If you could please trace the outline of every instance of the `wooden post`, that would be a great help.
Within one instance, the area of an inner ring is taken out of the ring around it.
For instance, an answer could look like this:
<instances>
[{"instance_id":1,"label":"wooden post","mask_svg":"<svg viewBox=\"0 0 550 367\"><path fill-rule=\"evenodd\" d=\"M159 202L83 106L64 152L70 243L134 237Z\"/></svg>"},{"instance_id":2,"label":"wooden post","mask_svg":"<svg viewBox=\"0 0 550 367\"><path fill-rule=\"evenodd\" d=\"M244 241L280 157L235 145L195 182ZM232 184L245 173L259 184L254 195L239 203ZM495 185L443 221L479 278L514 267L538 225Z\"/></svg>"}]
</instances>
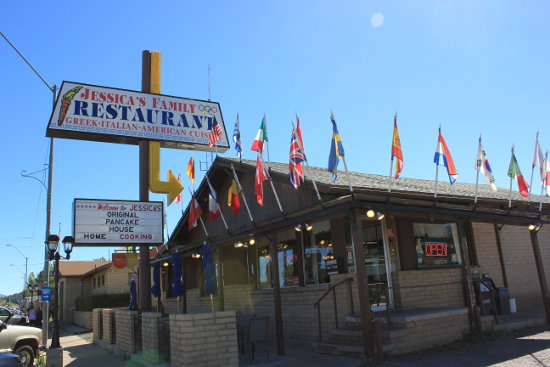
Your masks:
<instances>
[{"instance_id":1,"label":"wooden post","mask_svg":"<svg viewBox=\"0 0 550 367\"><path fill-rule=\"evenodd\" d=\"M501 270L503 278L503 283L504 287L508 288L508 282L505 265L502 247L502 243L500 235L500 231L502 228L502 224L500 228L498 224L494 224L494 227L497 245L497 249L498 251L501 268Z\"/></svg>"},{"instance_id":2,"label":"wooden post","mask_svg":"<svg viewBox=\"0 0 550 367\"><path fill-rule=\"evenodd\" d=\"M366 360L373 360L374 356L374 341L372 333L372 319L368 287L368 281L364 259L363 239L360 212L357 208L352 211L352 234L355 256L357 280L361 320L361 327L363 339L363 348Z\"/></svg>"},{"instance_id":3,"label":"wooden post","mask_svg":"<svg viewBox=\"0 0 550 367\"><path fill-rule=\"evenodd\" d=\"M139 285L138 289L139 309L142 312L150 312L152 307L150 294L151 284L151 273L149 263L149 245L140 245L139 276ZM142 91L148 93L160 93L160 52L142 51ZM143 139L139 144L139 201L149 201L149 141Z\"/></svg>"},{"instance_id":4,"label":"wooden post","mask_svg":"<svg viewBox=\"0 0 550 367\"><path fill-rule=\"evenodd\" d=\"M547 324L550 324L550 299L549 295L548 290L542 257L538 240L537 231L535 230L530 230L530 233L533 250L537 272L543 300L544 307L546 315Z\"/></svg>"},{"instance_id":5,"label":"wooden post","mask_svg":"<svg viewBox=\"0 0 550 367\"><path fill-rule=\"evenodd\" d=\"M459 225L460 237L460 244L461 256L463 264L465 285L465 293L467 306L469 310L470 327L478 332L482 332L481 321L478 307L476 307L476 300L471 271L468 247L466 232L466 225L465 221L461 221Z\"/></svg>"},{"instance_id":6,"label":"wooden post","mask_svg":"<svg viewBox=\"0 0 550 367\"><path fill-rule=\"evenodd\" d=\"M276 337L277 341L277 349L278 355L282 356L285 355L284 344L283 322L282 313L282 304L280 288L279 271L278 255L277 244L277 236L274 232L270 238L268 237L270 244L270 252L272 260L272 274L273 290L275 314Z\"/></svg>"}]
</instances>

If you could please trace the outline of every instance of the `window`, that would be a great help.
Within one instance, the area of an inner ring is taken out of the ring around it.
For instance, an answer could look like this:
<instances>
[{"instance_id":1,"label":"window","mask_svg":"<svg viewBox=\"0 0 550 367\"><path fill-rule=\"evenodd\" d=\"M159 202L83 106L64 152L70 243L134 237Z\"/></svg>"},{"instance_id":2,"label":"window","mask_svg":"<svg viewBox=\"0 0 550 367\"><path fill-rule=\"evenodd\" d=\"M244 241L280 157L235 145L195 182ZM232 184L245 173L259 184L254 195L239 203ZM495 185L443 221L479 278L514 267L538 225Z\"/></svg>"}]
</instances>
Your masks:
<instances>
[{"instance_id":1,"label":"window","mask_svg":"<svg viewBox=\"0 0 550 367\"><path fill-rule=\"evenodd\" d=\"M458 240L457 227L455 223L413 223L413 231L415 240L417 265L420 268L424 268L443 265L456 265L461 263L459 244Z\"/></svg>"},{"instance_id":2,"label":"window","mask_svg":"<svg viewBox=\"0 0 550 367\"><path fill-rule=\"evenodd\" d=\"M337 261L334 256L334 243L332 242L330 230L330 221L322 221L314 224L313 228L310 232L304 231L300 232L304 246L304 269L305 284L318 284L330 282L329 274L338 273L337 265Z\"/></svg>"},{"instance_id":3,"label":"window","mask_svg":"<svg viewBox=\"0 0 550 367\"><path fill-rule=\"evenodd\" d=\"M299 250L295 232L293 228L276 233L277 237L278 243L276 244L279 270L279 281L281 287L299 286L299 271L298 266ZM259 239L257 242L258 246L258 288L272 288L272 259L270 254L268 241Z\"/></svg>"},{"instance_id":4,"label":"window","mask_svg":"<svg viewBox=\"0 0 550 367\"><path fill-rule=\"evenodd\" d=\"M102 274L101 279L102 286L105 286L105 275L103 275Z\"/></svg>"},{"instance_id":5,"label":"window","mask_svg":"<svg viewBox=\"0 0 550 367\"><path fill-rule=\"evenodd\" d=\"M92 283L94 289L96 286L96 278L94 277L92 277Z\"/></svg>"},{"instance_id":6,"label":"window","mask_svg":"<svg viewBox=\"0 0 550 367\"><path fill-rule=\"evenodd\" d=\"M267 241L258 241L258 251L259 255L258 272L258 288L272 288L272 259L270 254L269 247Z\"/></svg>"}]
</instances>

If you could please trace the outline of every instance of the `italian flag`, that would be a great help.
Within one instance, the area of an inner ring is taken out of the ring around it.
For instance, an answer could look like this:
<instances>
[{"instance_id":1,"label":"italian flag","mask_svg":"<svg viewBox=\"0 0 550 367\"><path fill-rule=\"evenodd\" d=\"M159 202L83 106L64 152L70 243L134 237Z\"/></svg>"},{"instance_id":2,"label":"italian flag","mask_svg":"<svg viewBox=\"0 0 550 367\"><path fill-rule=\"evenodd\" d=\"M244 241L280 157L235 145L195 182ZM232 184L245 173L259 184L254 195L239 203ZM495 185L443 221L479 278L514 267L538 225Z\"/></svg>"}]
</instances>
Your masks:
<instances>
[{"instance_id":1,"label":"italian flag","mask_svg":"<svg viewBox=\"0 0 550 367\"><path fill-rule=\"evenodd\" d=\"M266 114L264 114L261 124L255 139L252 145L251 150L259 152L260 154L264 152L263 151L264 141L268 141L267 133L267 129Z\"/></svg>"},{"instance_id":2,"label":"italian flag","mask_svg":"<svg viewBox=\"0 0 550 367\"><path fill-rule=\"evenodd\" d=\"M509 167L508 172L509 177L516 180L518 185L518 189L521 195L525 197L529 196L529 186L526 181L521 172L514 154L512 151L512 156Z\"/></svg>"}]
</instances>

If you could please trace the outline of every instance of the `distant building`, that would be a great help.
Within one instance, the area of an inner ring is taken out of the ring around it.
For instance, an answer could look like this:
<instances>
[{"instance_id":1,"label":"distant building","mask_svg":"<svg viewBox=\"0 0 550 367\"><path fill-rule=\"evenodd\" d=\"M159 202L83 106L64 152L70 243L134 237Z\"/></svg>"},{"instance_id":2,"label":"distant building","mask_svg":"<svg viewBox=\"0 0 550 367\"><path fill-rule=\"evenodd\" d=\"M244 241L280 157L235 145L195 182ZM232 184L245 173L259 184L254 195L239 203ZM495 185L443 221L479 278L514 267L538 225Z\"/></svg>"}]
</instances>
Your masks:
<instances>
[{"instance_id":1,"label":"distant building","mask_svg":"<svg viewBox=\"0 0 550 367\"><path fill-rule=\"evenodd\" d=\"M59 285L60 297L60 313L59 318L61 322L68 324L73 323L73 317L72 310L74 310L76 299L79 297L94 294L112 294L129 292L129 284L132 277L138 278L133 269L129 268L118 269L114 267L110 261L60 261L59 265L60 275Z\"/></svg>"}]
</instances>

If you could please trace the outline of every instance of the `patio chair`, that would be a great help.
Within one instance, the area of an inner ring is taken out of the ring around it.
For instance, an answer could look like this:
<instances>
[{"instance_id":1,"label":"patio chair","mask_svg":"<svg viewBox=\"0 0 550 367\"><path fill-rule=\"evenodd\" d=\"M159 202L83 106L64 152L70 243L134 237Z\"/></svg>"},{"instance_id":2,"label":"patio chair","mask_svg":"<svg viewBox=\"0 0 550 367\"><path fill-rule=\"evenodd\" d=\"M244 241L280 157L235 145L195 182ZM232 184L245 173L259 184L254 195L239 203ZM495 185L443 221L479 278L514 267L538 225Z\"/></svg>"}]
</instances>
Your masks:
<instances>
[{"instance_id":1,"label":"patio chair","mask_svg":"<svg viewBox=\"0 0 550 367\"><path fill-rule=\"evenodd\" d=\"M250 320L256 317L256 314L238 314L237 323L237 333L239 349L243 355L244 353L244 347L243 342L248 336L248 332L249 328Z\"/></svg>"},{"instance_id":2,"label":"patio chair","mask_svg":"<svg viewBox=\"0 0 550 367\"><path fill-rule=\"evenodd\" d=\"M243 347L248 351L249 359L250 364L254 358L254 354L259 344L264 344L267 356L267 360L270 361L269 350L267 340L268 317L257 317L251 319L249 325L248 334L243 341Z\"/></svg>"}]
</instances>

